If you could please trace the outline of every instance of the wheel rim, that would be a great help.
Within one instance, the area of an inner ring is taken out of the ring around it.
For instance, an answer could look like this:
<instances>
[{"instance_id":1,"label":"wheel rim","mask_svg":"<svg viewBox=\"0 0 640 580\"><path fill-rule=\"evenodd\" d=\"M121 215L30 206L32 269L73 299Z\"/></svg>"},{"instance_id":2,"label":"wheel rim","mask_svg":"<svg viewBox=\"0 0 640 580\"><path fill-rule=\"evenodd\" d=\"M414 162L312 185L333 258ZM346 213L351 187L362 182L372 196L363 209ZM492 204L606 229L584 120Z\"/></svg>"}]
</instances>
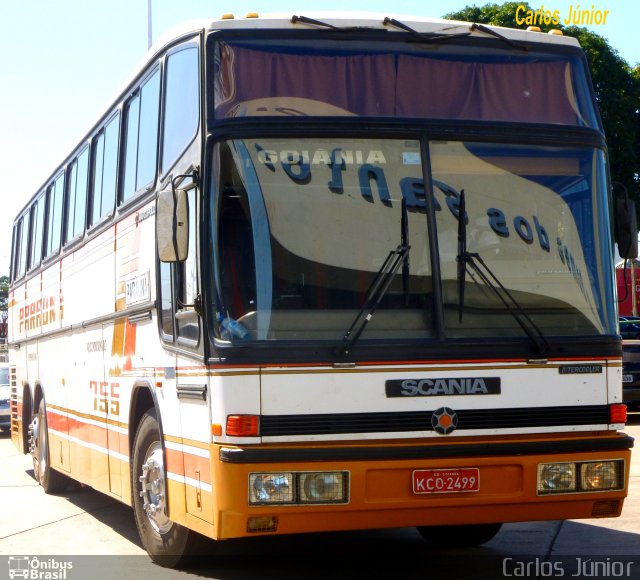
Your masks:
<instances>
[{"instance_id":1,"label":"wheel rim","mask_svg":"<svg viewBox=\"0 0 640 580\"><path fill-rule=\"evenodd\" d=\"M39 472L40 482L44 479L48 464L48 450L47 431L46 420L44 416L44 412L41 413L37 443L38 451L37 458L39 465Z\"/></svg>"},{"instance_id":2,"label":"wheel rim","mask_svg":"<svg viewBox=\"0 0 640 580\"><path fill-rule=\"evenodd\" d=\"M39 457L38 451L39 443L39 418L37 414L33 419L29 426L29 450L32 457L34 469L34 475L37 481L40 482L40 469L38 457Z\"/></svg>"},{"instance_id":3,"label":"wheel rim","mask_svg":"<svg viewBox=\"0 0 640 580\"><path fill-rule=\"evenodd\" d=\"M172 523L167 516L166 501L166 489L164 471L163 451L159 442L154 442L147 451L144 462L142 466L142 474L139 478L141 485L140 497L143 499L143 509L149 522L155 531L160 534L164 534L170 530Z\"/></svg>"},{"instance_id":4,"label":"wheel rim","mask_svg":"<svg viewBox=\"0 0 640 580\"><path fill-rule=\"evenodd\" d=\"M34 475L37 481L42 485L44 478L48 464L48 454L46 420L42 406L37 413L29 427L30 431L29 449L33 459Z\"/></svg>"}]
</instances>

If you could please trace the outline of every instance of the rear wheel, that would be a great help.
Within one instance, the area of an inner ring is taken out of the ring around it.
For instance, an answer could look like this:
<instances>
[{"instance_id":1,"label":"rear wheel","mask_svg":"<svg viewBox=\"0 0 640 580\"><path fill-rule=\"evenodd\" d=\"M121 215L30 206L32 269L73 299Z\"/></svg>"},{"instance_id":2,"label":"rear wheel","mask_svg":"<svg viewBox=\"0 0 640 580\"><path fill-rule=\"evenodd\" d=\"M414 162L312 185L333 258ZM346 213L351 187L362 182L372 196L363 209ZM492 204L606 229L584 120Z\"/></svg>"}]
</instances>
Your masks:
<instances>
[{"instance_id":1,"label":"rear wheel","mask_svg":"<svg viewBox=\"0 0 640 580\"><path fill-rule=\"evenodd\" d=\"M502 523L490 524L457 525L447 526L423 526L417 527L418 531L429 544L434 547L460 548L464 548L476 546L486 543L496 536L502 527Z\"/></svg>"},{"instance_id":2,"label":"rear wheel","mask_svg":"<svg viewBox=\"0 0 640 580\"><path fill-rule=\"evenodd\" d=\"M134 441L132 473L132 488L134 511L138 532L144 547L153 561L160 565L171 568L186 564L191 556L202 553L202 548L208 541L200 535L170 520L168 516L167 501L167 489L165 477L164 452L162 445L159 426L155 411L151 409L143 416L136 433Z\"/></svg>"},{"instance_id":3,"label":"rear wheel","mask_svg":"<svg viewBox=\"0 0 640 580\"><path fill-rule=\"evenodd\" d=\"M46 411L45 401L43 397L40 401L37 411L29 427L29 445L33 460L34 472L34 476L47 494L64 491L70 483L70 478L52 468L50 464L50 452Z\"/></svg>"}]
</instances>

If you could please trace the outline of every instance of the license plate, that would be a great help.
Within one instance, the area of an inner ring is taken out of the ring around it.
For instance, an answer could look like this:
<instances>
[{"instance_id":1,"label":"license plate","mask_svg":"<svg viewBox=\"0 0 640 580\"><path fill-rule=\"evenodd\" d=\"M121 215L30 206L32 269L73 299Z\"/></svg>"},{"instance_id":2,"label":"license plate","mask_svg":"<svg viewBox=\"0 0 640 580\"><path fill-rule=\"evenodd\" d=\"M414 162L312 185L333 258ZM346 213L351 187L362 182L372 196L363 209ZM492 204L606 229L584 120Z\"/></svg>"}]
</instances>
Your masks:
<instances>
[{"instance_id":1,"label":"license plate","mask_svg":"<svg viewBox=\"0 0 640 580\"><path fill-rule=\"evenodd\" d=\"M624 376L623 374L622 381L624 383L632 383L634 379L633 380L633 375L629 374L625 374Z\"/></svg>"},{"instance_id":2,"label":"license plate","mask_svg":"<svg viewBox=\"0 0 640 580\"><path fill-rule=\"evenodd\" d=\"M455 469L443 469L417 470L413 472L413 490L414 494L448 493L465 492L478 492L480 488L479 468L457 468Z\"/></svg>"}]
</instances>

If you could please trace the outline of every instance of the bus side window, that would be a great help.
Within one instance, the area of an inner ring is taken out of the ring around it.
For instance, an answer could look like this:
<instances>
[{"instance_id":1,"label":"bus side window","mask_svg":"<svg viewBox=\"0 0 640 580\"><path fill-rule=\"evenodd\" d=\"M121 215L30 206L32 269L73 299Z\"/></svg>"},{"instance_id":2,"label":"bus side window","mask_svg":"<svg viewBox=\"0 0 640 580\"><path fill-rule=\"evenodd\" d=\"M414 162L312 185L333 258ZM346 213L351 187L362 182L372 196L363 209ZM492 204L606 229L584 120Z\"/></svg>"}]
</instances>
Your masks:
<instances>
[{"instance_id":1,"label":"bus side window","mask_svg":"<svg viewBox=\"0 0 640 580\"><path fill-rule=\"evenodd\" d=\"M256 309L256 268L250 205L247 192L228 145L224 144L220 146L220 186L218 218L219 270L224 314L234 319L238 319Z\"/></svg>"},{"instance_id":2,"label":"bus side window","mask_svg":"<svg viewBox=\"0 0 640 580\"><path fill-rule=\"evenodd\" d=\"M173 320L173 287L172 280L173 264L161 262L159 262L160 292L160 327L163 340L173 342L174 335Z\"/></svg>"},{"instance_id":3,"label":"bus side window","mask_svg":"<svg viewBox=\"0 0 640 580\"><path fill-rule=\"evenodd\" d=\"M86 212L86 204L88 177L88 162L89 152L87 147L83 151L71 165L68 174L69 183L68 208L65 227L65 242L67 242L84 232Z\"/></svg>"},{"instance_id":4,"label":"bus side window","mask_svg":"<svg viewBox=\"0 0 640 580\"><path fill-rule=\"evenodd\" d=\"M48 216L45 249L45 257L51 256L59 250L61 241L62 217L62 209L64 194L64 173L61 173L48 189L48 198L47 205L48 209L47 216Z\"/></svg>"},{"instance_id":5,"label":"bus side window","mask_svg":"<svg viewBox=\"0 0 640 580\"><path fill-rule=\"evenodd\" d=\"M179 302L176 306L178 310L183 310L176 318L176 329L178 337L189 341L193 343L199 341L200 327L200 319L193 306L198 293L196 231L197 226L196 187L188 191L189 213L189 234L188 255L186 261L174 265L177 274L176 281L178 298Z\"/></svg>"},{"instance_id":6,"label":"bus side window","mask_svg":"<svg viewBox=\"0 0 640 580\"><path fill-rule=\"evenodd\" d=\"M196 46L191 45L169 55L167 62L166 74L165 103L163 130L163 140L161 170L163 174L171 167L195 136L197 132L199 119L199 84L198 51Z\"/></svg>"},{"instance_id":7,"label":"bus side window","mask_svg":"<svg viewBox=\"0 0 640 580\"><path fill-rule=\"evenodd\" d=\"M152 186L155 181L157 156L159 116L160 73L157 69L139 91L126 105L125 132L124 175L122 194L122 202L132 199L137 191Z\"/></svg>"},{"instance_id":8,"label":"bus side window","mask_svg":"<svg viewBox=\"0 0 640 580\"><path fill-rule=\"evenodd\" d=\"M16 239L15 274L14 279L19 279L25 274L27 261L29 222L29 215L27 212L20 220L17 230Z\"/></svg>"},{"instance_id":9,"label":"bus side window","mask_svg":"<svg viewBox=\"0 0 640 580\"><path fill-rule=\"evenodd\" d=\"M90 225L96 225L101 218L112 213L114 206L118 164L118 145L120 118L119 112L109 122L104 129L94 138L92 159L93 165L93 177L90 219Z\"/></svg>"},{"instance_id":10,"label":"bus side window","mask_svg":"<svg viewBox=\"0 0 640 580\"><path fill-rule=\"evenodd\" d=\"M31 247L30 267L34 267L40 264L42 257L42 253L45 207L46 195L41 195L33 206L31 212L31 223L34 224L32 235L33 237Z\"/></svg>"}]
</instances>

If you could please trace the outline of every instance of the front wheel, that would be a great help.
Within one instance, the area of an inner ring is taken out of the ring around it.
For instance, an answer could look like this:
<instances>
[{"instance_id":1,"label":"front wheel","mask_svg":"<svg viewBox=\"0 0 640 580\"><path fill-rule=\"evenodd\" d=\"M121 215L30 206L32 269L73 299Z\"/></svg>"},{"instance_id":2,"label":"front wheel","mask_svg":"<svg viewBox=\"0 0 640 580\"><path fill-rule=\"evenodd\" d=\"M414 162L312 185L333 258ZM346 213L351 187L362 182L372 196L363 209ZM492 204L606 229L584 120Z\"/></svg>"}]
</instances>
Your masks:
<instances>
[{"instance_id":1,"label":"front wheel","mask_svg":"<svg viewBox=\"0 0 640 580\"><path fill-rule=\"evenodd\" d=\"M486 543L496 536L502 527L502 523L497 523L493 524L454 525L450 526L420 526L416 528L422 536L431 546L440 548L444 547L451 548L464 548L477 546Z\"/></svg>"},{"instance_id":2,"label":"front wheel","mask_svg":"<svg viewBox=\"0 0 640 580\"><path fill-rule=\"evenodd\" d=\"M35 478L47 494L64 491L68 487L70 480L68 477L52 468L50 464L50 449L49 442L46 409L44 398L40 400L37 412L32 421L29 427L29 447L33 458L34 474Z\"/></svg>"},{"instance_id":3,"label":"front wheel","mask_svg":"<svg viewBox=\"0 0 640 580\"><path fill-rule=\"evenodd\" d=\"M165 476L164 453L161 441L160 430L155 410L151 409L143 416L136 433L134 441L132 473L132 489L135 518L139 535L144 547L154 562L165 567L173 568L186 563L187 558L201 552L205 539L198 534L170 520L168 516L167 489Z\"/></svg>"}]
</instances>

